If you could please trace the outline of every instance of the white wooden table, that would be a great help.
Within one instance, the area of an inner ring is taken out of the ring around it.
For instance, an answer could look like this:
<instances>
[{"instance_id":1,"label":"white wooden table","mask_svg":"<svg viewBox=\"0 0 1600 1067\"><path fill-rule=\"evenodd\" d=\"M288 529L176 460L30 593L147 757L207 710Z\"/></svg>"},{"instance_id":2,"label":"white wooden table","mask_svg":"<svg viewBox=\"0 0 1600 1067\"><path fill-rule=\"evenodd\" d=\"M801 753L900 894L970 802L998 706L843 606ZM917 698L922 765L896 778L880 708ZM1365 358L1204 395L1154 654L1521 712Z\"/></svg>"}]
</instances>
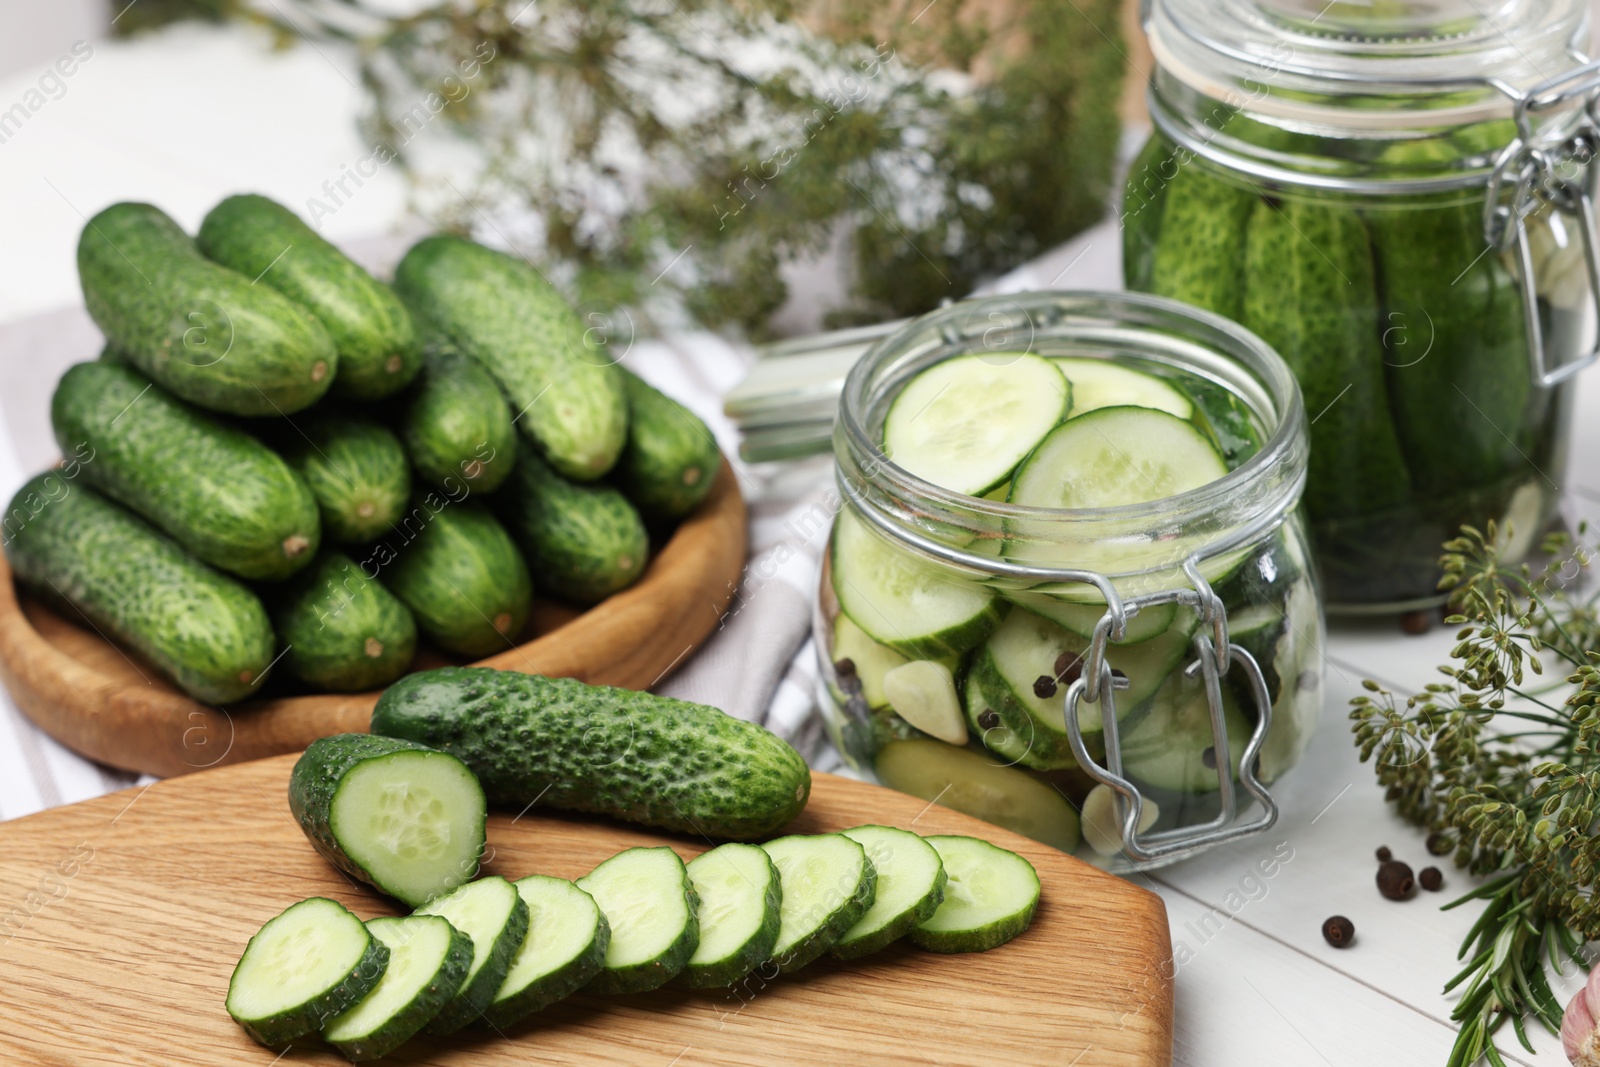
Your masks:
<instances>
[{"instance_id":1,"label":"white wooden table","mask_svg":"<svg viewBox=\"0 0 1600 1067\"><path fill-rule=\"evenodd\" d=\"M1391 814L1351 743L1344 707L1366 676L1408 691L1428 682L1450 643L1443 632L1407 638L1390 622L1336 626L1328 649L1326 701L1321 730L1305 763L1276 788L1284 814L1269 835L1160 872L1147 882L1167 900L1179 957L1176 1062L1197 1067L1273 1067L1293 1063L1357 1067L1442 1064L1453 1037L1449 1000L1438 993L1475 910L1440 913L1436 906L1469 883L1447 866L1445 891L1398 904L1383 900L1374 889L1374 849L1385 844L1418 869L1428 864L1421 835ZM359 97L339 56L301 49L269 57L252 43L211 30L183 29L170 36L121 46L98 42L59 100L51 100L0 148L0 322L12 322L77 303L73 250L84 217L117 199L151 199L192 228L212 202L241 189L261 191L298 207L345 163L365 153L352 128ZM62 333L85 329L71 312L31 320L0 352L0 500L51 452L44 405L58 369L39 353L60 348ZM132 780L87 763L49 741L0 696L0 818L125 787ZM1600 513L1600 474L1588 460L1600 454L1600 374L1582 377L1567 503L1573 517ZM1099 288L1116 275L1115 238L1102 231L1049 256L1031 274L1039 286ZM398 175L383 173L333 218L323 232L335 240L386 231L401 218L404 196ZM1319 937L1322 920L1335 912L1352 918L1358 934L1353 948L1334 951ZM1564 1064L1558 1042L1538 1030L1539 1055L1507 1054L1510 1063ZM23 96L39 72L0 80L0 111ZM1286 860L1271 879L1261 879L1255 863L1275 851Z\"/></svg>"}]
</instances>

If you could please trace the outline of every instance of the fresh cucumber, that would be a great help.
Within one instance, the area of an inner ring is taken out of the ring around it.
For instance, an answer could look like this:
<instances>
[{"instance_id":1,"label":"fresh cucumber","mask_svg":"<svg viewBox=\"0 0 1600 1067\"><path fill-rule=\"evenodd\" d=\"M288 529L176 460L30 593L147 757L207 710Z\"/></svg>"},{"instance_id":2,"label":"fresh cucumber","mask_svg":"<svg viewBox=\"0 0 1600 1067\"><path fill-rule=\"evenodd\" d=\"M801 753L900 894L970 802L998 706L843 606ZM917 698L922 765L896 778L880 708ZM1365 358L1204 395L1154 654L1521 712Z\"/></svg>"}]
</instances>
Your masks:
<instances>
[{"instance_id":1,"label":"fresh cucumber","mask_svg":"<svg viewBox=\"0 0 1600 1067\"><path fill-rule=\"evenodd\" d=\"M1040 508L1081 509L1104 508L1162 500L1207 484L1227 475L1227 467L1215 445L1189 422L1165 412L1143 407L1105 407L1067 421L1044 438L1015 474L1009 502Z\"/></svg>"},{"instance_id":2,"label":"fresh cucumber","mask_svg":"<svg viewBox=\"0 0 1600 1067\"><path fill-rule=\"evenodd\" d=\"M685 968L699 945L698 902L683 861L669 847L633 847L603 862L575 884L593 897L612 930L602 970L589 982L594 992L616 994L642 992L663 986Z\"/></svg>"},{"instance_id":3,"label":"fresh cucumber","mask_svg":"<svg viewBox=\"0 0 1600 1067\"><path fill-rule=\"evenodd\" d=\"M51 471L27 481L12 500L5 517L5 553L20 583L44 595L64 599L101 632L135 652L195 699L214 704L233 703L258 690L274 660L276 641L265 609L257 596L242 584L198 562L173 541L121 507Z\"/></svg>"},{"instance_id":4,"label":"fresh cucumber","mask_svg":"<svg viewBox=\"0 0 1600 1067\"><path fill-rule=\"evenodd\" d=\"M649 535L637 511L617 488L603 484L579 484L562 477L524 442L507 485L495 499L498 513L524 551L539 589L579 604L590 605L633 584L642 574L648 558Z\"/></svg>"},{"instance_id":5,"label":"fresh cucumber","mask_svg":"<svg viewBox=\"0 0 1600 1067\"><path fill-rule=\"evenodd\" d=\"M1181 420L1190 420L1194 406L1184 392L1163 378L1127 367L1111 360L1083 357L1056 357L1052 360L1071 384L1072 402L1067 417L1076 417L1106 407L1132 406L1164 411Z\"/></svg>"},{"instance_id":6,"label":"fresh cucumber","mask_svg":"<svg viewBox=\"0 0 1600 1067\"><path fill-rule=\"evenodd\" d=\"M370 723L374 733L407 738L455 753L477 773L491 802L524 807L535 801L553 808L594 812L654 826L718 838L756 839L774 832L804 809L811 779L805 762L791 746L764 728L709 707L646 693L484 668L446 668L409 674L381 694Z\"/></svg>"},{"instance_id":7,"label":"fresh cucumber","mask_svg":"<svg viewBox=\"0 0 1600 1067\"><path fill-rule=\"evenodd\" d=\"M502 877L492 876L466 883L418 908L416 914L440 916L472 940L473 956L464 976L440 1011L425 1025L426 1033L446 1036L477 1020L496 995L529 929L529 910L518 891Z\"/></svg>"},{"instance_id":8,"label":"fresh cucumber","mask_svg":"<svg viewBox=\"0 0 1600 1067\"><path fill-rule=\"evenodd\" d=\"M877 777L887 786L995 824L1070 853L1079 842L1079 816L1060 792L1024 771L1000 765L986 755L924 738L886 743L873 765Z\"/></svg>"},{"instance_id":9,"label":"fresh cucumber","mask_svg":"<svg viewBox=\"0 0 1600 1067\"><path fill-rule=\"evenodd\" d=\"M844 613L840 612L834 620L831 659L839 676L852 676L859 681L861 694L871 708L882 708L889 704L882 684L887 672L908 662L908 658L892 649L873 640Z\"/></svg>"},{"instance_id":10,"label":"fresh cucumber","mask_svg":"<svg viewBox=\"0 0 1600 1067\"><path fill-rule=\"evenodd\" d=\"M308 488L284 460L254 437L174 398L130 367L97 361L78 364L64 374L51 401L51 422L65 455L87 444L95 458L81 467L87 482L156 525L202 561L248 579L283 580L312 561L321 535L316 502Z\"/></svg>"},{"instance_id":11,"label":"fresh cucumber","mask_svg":"<svg viewBox=\"0 0 1600 1067\"><path fill-rule=\"evenodd\" d=\"M262 196L247 194L228 197L215 206L203 220L196 239L200 251L208 258L277 291L312 312L330 335L338 354L338 369L331 388L333 394L361 400L376 400L404 388L420 367L420 348L411 319L396 296L284 206Z\"/></svg>"},{"instance_id":12,"label":"fresh cucumber","mask_svg":"<svg viewBox=\"0 0 1600 1067\"><path fill-rule=\"evenodd\" d=\"M698 901L699 942L683 973L687 985L697 988L723 987L734 983L771 957L779 935L782 891L779 875L768 854L759 846L729 842L702 854L687 865L687 872Z\"/></svg>"},{"instance_id":13,"label":"fresh cucumber","mask_svg":"<svg viewBox=\"0 0 1600 1067\"><path fill-rule=\"evenodd\" d=\"M308 407L329 390L339 363L333 340L311 311L245 275L208 261L174 221L152 205L118 202L87 221L79 242L76 258L87 311L119 354L168 391L203 408L235 415L285 415Z\"/></svg>"},{"instance_id":14,"label":"fresh cucumber","mask_svg":"<svg viewBox=\"0 0 1600 1067\"><path fill-rule=\"evenodd\" d=\"M1000 621L1000 606L989 590L967 579L946 573L888 542L846 506L837 517L831 544L831 580L842 610L871 638L911 658L936 658L957 655L982 642Z\"/></svg>"},{"instance_id":15,"label":"fresh cucumber","mask_svg":"<svg viewBox=\"0 0 1600 1067\"><path fill-rule=\"evenodd\" d=\"M411 310L425 339L446 343L481 364L494 376L518 413L516 422L563 477L590 482L611 470L626 442L628 409L621 372L607 355L589 347L583 322L562 296L528 263L461 238L434 235L411 247L396 270L395 288Z\"/></svg>"},{"instance_id":16,"label":"fresh cucumber","mask_svg":"<svg viewBox=\"0 0 1600 1067\"><path fill-rule=\"evenodd\" d=\"M403 674L413 658L417 637L416 625L410 611L396 597L340 552L328 550L305 572L293 579L271 607L272 624L286 647L281 660L285 673L321 691L356 692L385 686Z\"/></svg>"},{"instance_id":17,"label":"fresh cucumber","mask_svg":"<svg viewBox=\"0 0 1600 1067\"><path fill-rule=\"evenodd\" d=\"M531 875L513 883L529 912L529 928L498 991L484 1011L485 1020L494 1027L503 1029L579 990L603 970L611 929L592 896L571 882L549 876Z\"/></svg>"},{"instance_id":18,"label":"fresh cucumber","mask_svg":"<svg viewBox=\"0 0 1600 1067\"><path fill-rule=\"evenodd\" d=\"M683 405L662 393L625 368L622 373L629 409L628 440L609 477L648 520L656 524L675 521L691 513L710 491L721 463L721 454L708 426Z\"/></svg>"},{"instance_id":19,"label":"fresh cucumber","mask_svg":"<svg viewBox=\"0 0 1600 1067\"><path fill-rule=\"evenodd\" d=\"M389 950L389 959L380 982L362 1000L329 1021L322 1029L322 1038L340 1051L348 1059L358 1062L380 1058L393 1051L430 1022L458 988L471 963L474 950L471 939L439 916L414 915L403 917L380 917L366 921L369 933Z\"/></svg>"},{"instance_id":20,"label":"fresh cucumber","mask_svg":"<svg viewBox=\"0 0 1600 1067\"><path fill-rule=\"evenodd\" d=\"M314 847L339 870L412 906L423 904L469 881L477 871L485 846L486 807L482 790L471 771L455 757L408 741L364 734L340 734L315 740L295 764L288 791L290 809Z\"/></svg>"},{"instance_id":21,"label":"fresh cucumber","mask_svg":"<svg viewBox=\"0 0 1600 1067\"><path fill-rule=\"evenodd\" d=\"M403 400L398 417L398 430L418 474L429 483L451 489L463 482L474 491L492 492L504 481L516 459L516 433L509 408L495 380L476 362L450 351L429 352L424 369Z\"/></svg>"},{"instance_id":22,"label":"fresh cucumber","mask_svg":"<svg viewBox=\"0 0 1600 1067\"><path fill-rule=\"evenodd\" d=\"M945 953L985 951L1007 943L1026 931L1034 919L1040 898L1040 885L1036 870L1025 858L982 840L968 836L938 835L924 839L939 853L947 880L944 899L934 915L911 931L911 940L922 948Z\"/></svg>"},{"instance_id":23,"label":"fresh cucumber","mask_svg":"<svg viewBox=\"0 0 1600 1067\"><path fill-rule=\"evenodd\" d=\"M872 907L829 948L832 955L844 959L853 959L877 952L932 917L944 899L945 877L939 853L920 836L900 829L875 825L867 825L845 830L843 834L863 846L876 873L875 898Z\"/></svg>"},{"instance_id":24,"label":"fresh cucumber","mask_svg":"<svg viewBox=\"0 0 1600 1067\"><path fill-rule=\"evenodd\" d=\"M410 493L411 473L405 450L396 436L384 426L347 412L328 412L293 421L293 427L281 433L283 455L308 486L319 507L325 539L339 545L363 545L380 538L404 514Z\"/></svg>"},{"instance_id":25,"label":"fresh cucumber","mask_svg":"<svg viewBox=\"0 0 1600 1067\"><path fill-rule=\"evenodd\" d=\"M532 583L526 564L505 529L484 506L474 501L453 502L430 493L419 497L378 556L385 584L412 612L420 630L440 647L463 656L476 657L511 648L528 621L532 603Z\"/></svg>"},{"instance_id":26,"label":"fresh cucumber","mask_svg":"<svg viewBox=\"0 0 1600 1067\"><path fill-rule=\"evenodd\" d=\"M950 744L961 745L967 742L967 730L952 670L944 663L931 660L914 660L888 671L883 679L884 690L890 708L915 729Z\"/></svg>"},{"instance_id":27,"label":"fresh cucumber","mask_svg":"<svg viewBox=\"0 0 1600 1067\"><path fill-rule=\"evenodd\" d=\"M1132 725L1120 740L1124 773L1144 785L1191 794L1213 793L1220 788L1214 736L1203 682L1174 673L1152 703L1149 712ZM1239 707L1231 687L1223 685L1221 694L1229 751L1228 765L1235 780L1251 727Z\"/></svg>"},{"instance_id":28,"label":"fresh cucumber","mask_svg":"<svg viewBox=\"0 0 1600 1067\"><path fill-rule=\"evenodd\" d=\"M1008 478L1012 470L1065 415L1070 403L1070 387L1052 361L1026 352L960 356L940 362L914 376L894 399L884 420L884 450L895 464L919 478L958 493L980 496Z\"/></svg>"},{"instance_id":29,"label":"fresh cucumber","mask_svg":"<svg viewBox=\"0 0 1600 1067\"><path fill-rule=\"evenodd\" d=\"M255 1041L268 1047L283 1044L319 1031L327 1022L363 999L382 980L390 950L353 914L334 900L315 896L291 906L268 922L250 939L230 979L225 1008Z\"/></svg>"},{"instance_id":30,"label":"fresh cucumber","mask_svg":"<svg viewBox=\"0 0 1600 1067\"><path fill-rule=\"evenodd\" d=\"M824 953L868 912L875 900L876 872L861 843L841 834L791 835L762 845L779 874L781 886L780 927L771 958L783 973L795 972Z\"/></svg>"}]
</instances>

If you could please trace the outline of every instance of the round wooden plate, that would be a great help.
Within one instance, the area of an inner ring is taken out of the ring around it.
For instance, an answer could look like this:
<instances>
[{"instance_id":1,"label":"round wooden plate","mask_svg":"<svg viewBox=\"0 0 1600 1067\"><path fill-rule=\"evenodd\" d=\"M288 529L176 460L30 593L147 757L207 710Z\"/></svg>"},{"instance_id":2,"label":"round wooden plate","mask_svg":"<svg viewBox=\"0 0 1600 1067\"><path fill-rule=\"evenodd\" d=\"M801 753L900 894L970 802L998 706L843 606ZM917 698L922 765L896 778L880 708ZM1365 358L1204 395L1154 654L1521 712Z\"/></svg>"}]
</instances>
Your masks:
<instances>
[{"instance_id":1,"label":"round wooden plate","mask_svg":"<svg viewBox=\"0 0 1600 1067\"><path fill-rule=\"evenodd\" d=\"M21 710L56 740L101 763L164 777L301 750L318 737L345 732L365 732L378 692L264 698L221 709L194 701L104 637L85 617L64 617L15 587L8 565L0 555L0 677ZM546 601L536 601L528 641L476 663L480 666L581 679L590 683L641 689L657 684L714 630L732 596L745 561L746 511L731 470L725 462L707 499L657 552L639 582L584 612ZM412 669L440 666L450 661L423 651Z\"/></svg>"}]
</instances>

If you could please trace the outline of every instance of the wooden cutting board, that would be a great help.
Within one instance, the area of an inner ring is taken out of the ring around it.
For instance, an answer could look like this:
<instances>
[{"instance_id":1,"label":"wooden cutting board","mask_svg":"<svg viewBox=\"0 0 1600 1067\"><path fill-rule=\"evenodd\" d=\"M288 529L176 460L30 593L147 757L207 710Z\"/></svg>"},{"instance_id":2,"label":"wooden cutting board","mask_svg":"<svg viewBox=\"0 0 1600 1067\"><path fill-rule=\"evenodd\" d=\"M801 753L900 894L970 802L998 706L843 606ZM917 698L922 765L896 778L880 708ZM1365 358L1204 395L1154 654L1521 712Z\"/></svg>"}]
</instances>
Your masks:
<instances>
[{"instance_id":1,"label":"wooden cutting board","mask_svg":"<svg viewBox=\"0 0 1600 1067\"><path fill-rule=\"evenodd\" d=\"M709 1064L938 1067L1050 1064L1078 1067L1166 1067L1172 1052L1171 950L1165 909L1158 897L1062 853L939 806L874 786L818 773L808 809L792 826L794 833L835 830L871 821L927 833L971 833L1022 853L1037 867L1044 891L1036 922L1021 938L988 953L944 957L903 945L851 964L823 959L799 973L719 991L662 990L617 998L580 994L501 1034L485 1028L440 1039L419 1037L389 1058L393 1063L487 1067L567 1064L674 1067ZM343 1063L333 1050L309 1046L280 1054L253 1044L223 1011L228 979L244 944L262 922L302 897L326 894L365 917L395 913L393 902L345 880L314 853L288 811L285 790L295 756L196 773L0 824L0 1063L39 1067L148 1064L163 1067ZM513 878L536 872L575 878L624 847L666 843L689 859L709 843L535 809L491 816L489 872Z\"/></svg>"}]
</instances>

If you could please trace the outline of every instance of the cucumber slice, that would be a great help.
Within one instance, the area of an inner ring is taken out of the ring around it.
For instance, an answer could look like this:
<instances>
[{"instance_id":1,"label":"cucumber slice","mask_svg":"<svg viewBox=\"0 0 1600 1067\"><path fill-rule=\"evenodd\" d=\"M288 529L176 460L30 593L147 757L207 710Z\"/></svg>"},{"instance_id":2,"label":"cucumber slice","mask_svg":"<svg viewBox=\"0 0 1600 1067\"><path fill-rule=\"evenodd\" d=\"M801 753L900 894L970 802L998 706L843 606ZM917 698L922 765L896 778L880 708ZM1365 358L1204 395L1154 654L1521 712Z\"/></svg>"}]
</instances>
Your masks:
<instances>
[{"instance_id":1,"label":"cucumber slice","mask_svg":"<svg viewBox=\"0 0 1600 1067\"><path fill-rule=\"evenodd\" d=\"M848 660L861 684L861 693L870 708L881 708L889 706L883 687L883 679L887 672L907 662L907 657L875 641L841 611L835 620L831 656L835 664Z\"/></svg>"},{"instance_id":2,"label":"cucumber slice","mask_svg":"<svg viewBox=\"0 0 1600 1067\"><path fill-rule=\"evenodd\" d=\"M913 377L893 401L884 423L884 450L895 464L924 480L959 493L980 496L1005 480L1014 468L1067 413L1071 391L1060 369L1051 361L1025 352L963 356L937 363Z\"/></svg>"},{"instance_id":3,"label":"cucumber slice","mask_svg":"<svg viewBox=\"0 0 1600 1067\"><path fill-rule=\"evenodd\" d=\"M890 708L911 726L938 739L954 745L964 745L967 739L967 729L951 670L943 663L930 660L914 660L893 669L884 676L883 684Z\"/></svg>"},{"instance_id":4,"label":"cucumber slice","mask_svg":"<svg viewBox=\"0 0 1600 1067\"><path fill-rule=\"evenodd\" d=\"M1213 482L1227 474L1227 466L1212 441L1186 421L1164 411L1126 406L1103 408L1069 420L1047 436L1015 473L1010 498L1011 503L1046 508L1085 509L1124 506L1165 499ZM1110 551L1125 550L1125 546L1113 545Z\"/></svg>"},{"instance_id":5,"label":"cucumber slice","mask_svg":"<svg viewBox=\"0 0 1600 1067\"><path fill-rule=\"evenodd\" d=\"M780 931L771 958L783 973L795 972L825 952L870 909L875 899L876 873L862 845L841 834L792 835L762 845L779 873L781 886Z\"/></svg>"},{"instance_id":6,"label":"cucumber slice","mask_svg":"<svg viewBox=\"0 0 1600 1067\"><path fill-rule=\"evenodd\" d=\"M483 791L473 772L457 757L409 741L363 734L341 734L315 740L295 765L289 788L290 808L317 850L339 869L414 907L467 882L476 873L485 842L486 805Z\"/></svg>"},{"instance_id":7,"label":"cucumber slice","mask_svg":"<svg viewBox=\"0 0 1600 1067\"><path fill-rule=\"evenodd\" d=\"M449 1035L477 1019L495 996L528 929L529 913L517 890L503 877L491 876L466 884L416 910L416 914L441 916L473 941L473 959L452 997L425 1028L429 1034Z\"/></svg>"},{"instance_id":8,"label":"cucumber slice","mask_svg":"<svg viewBox=\"0 0 1600 1067\"><path fill-rule=\"evenodd\" d=\"M1014 766L1027 760L1035 743L1037 731L1030 718L1023 717L1019 728L1009 723L993 710L984 695L977 670L968 670L963 686L963 707L971 732L982 746L996 758L1002 766Z\"/></svg>"},{"instance_id":9,"label":"cucumber slice","mask_svg":"<svg viewBox=\"0 0 1600 1067\"><path fill-rule=\"evenodd\" d=\"M932 917L944 899L945 876L938 852L918 835L899 829L876 825L867 825L841 831L864 848L876 872L875 898L870 910L829 949L833 956L850 960L877 952Z\"/></svg>"},{"instance_id":10,"label":"cucumber slice","mask_svg":"<svg viewBox=\"0 0 1600 1067\"><path fill-rule=\"evenodd\" d=\"M1021 934L1030 926L1039 903L1040 885L1035 869L1025 858L975 837L951 836L929 836L925 840L939 852L947 878L945 899L933 916L910 932L913 942L925 949L948 953L984 951L1003 945Z\"/></svg>"},{"instance_id":11,"label":"cucumber slice","mask_svg":"<svg viewBox=\"0 0 1600 1067\"><path fill-rule=\"evenodd\" d=\"M1107 407L1134 406L1163 411L1183 420L1190 419L1194 405L1181 390L1160 377L1134 370L1110 360L1075 357L1054 357L1054 362L1071 384L1072 392L1068 417L1072 418Z\"/></svg>"},{"instance_id":12,"label":"cucumber slice","mask_svg":"<svg viewBox=\"0 0 1600 1067\"><path fill-rule=\"evenodd\" d=\"M1006 593L1006 598L1017 606L1051 621L1084 638L1091 638L1106 610L1103 600L1081 600L1083 586L1053 585ZM1114 644L1135 644L1160 635L1171 627L1177 616L1177 603L1170 602L1145 608L1127 618L1123 638Z\"/></svg>"},{"instance_id":13,"label":"cucumber slice","mask_svg":"<svg viewBox=\"0 0 1600 1067\"><path fill-rule=\"evenodd\" d=\"M704 853L686 866L689 878L699 900L700 942L683 973L687 985L696 988L723 987L737 981L772 956L780 932L782 891L779 874L768 854L759 846L729 842Z\"/></svg>"},{"instance_id":14,"label":"cucumber slice","mask_svg":"<svg viewBox=\"0 0 1600 1067\"><path fill-rule=\"evenodd\" d=\"M529 1015L567 997L591 981L603 968L611 930L598 905L590 895L565 879L533 874L512 883L529 912L529 927L504 978L484 1012L485 1019L496 1028L505 1029Z\"/></svg>"},{"instance_id":15,"label":"cucumber slice","mask_svg":"<svg viewBox=\"0 0 1600 1067\"><path fill-rule=\"evenodd\" d=\"M1196 409L1192 420L1210 433L1230 470L1235 469L1262 448L1262 433L1252 412L1239 396L1224 386L1204 380L1197 380L1186 387Z\"/></svg>"},{"instance_id":16,"label":"cucumber slice","mask_svg":"<svg viewBox=\"0 0 1600 1067\"><path fill-rule=\"evenodd\" d=\"M697 897L682 861L668 846L630 848L603 862L575 884L592 896L610 925L611 935L602 971L588 984L597 993L633 993L659 988L683 970L698 947Z\"/></svg>"},{"instance_id":17,"label":"cucumber slice","mask_svg":"<svg viewBox=\"0 0 1600 1067\"><path fill-rule=\"evenodd\" d=\"M872 639L908 657L936 659L959 654L982 642L999 621L1000 610L992 592L980 584L949 574L892 545L873 531L847 507L839 513L833 536L831 568L833 584L842 610Z\"/></svg>"},{"instance_id":18,"label":"cucumber slice","mask_svg":"<svg viewBox=\"0 0 1600 1067\"><path fill-rule=\"evenodd\" d=\"M1220 787L1208 702L1202 681L1174 674L1150 706L1149 712L1120 738L1123 767L1127 775L1146 785L1189 794L1215 793ZM1220 687L1230 754L1228 764L1235 778L1252 727L1241 711L1230 685Z\"/></svg>"},{"instance_id":19,"label":"cucumber slice","mask_svg":"<svg viewBox=\"0 0 1600 1067\"><path fill-rule=\"evenodd\" d=\"M338 1049L346 1058L357 1062L379 1058L396 1049L436 1016L465 976L473 955L472 940L440 916L377 917L365 923L371 935L389 949L389 962L379 983L363 1000L330 1021L322 1032L323 1039Z\"/></svg>"},{"instance_id":20,"label":"cucumber slice","mask_svg":"<svg viewBox=\"0 0 1600 1067\"><path fill-rule=\"evenodd\" d=\"M329 1020L364 998L380 982L389 957L387 945L372 936L362 921L336 901L315 897L293 905L263 925L248 943L232 975L226 1000L226 1009L254 1040L266 1046L280 1045L318 1031Z\"/></svg>"},{"instance_id":21,"label":"cucumber slice","mask_svg":"<svg viewBox=\"0 0 1600 1067\"><path fill-rule=\"evenodd\" d=\"M887 743L873 765L876 776L887 786L989 822L1065 851L1072 852L1079 843L1079 816L1059 790L1023 771L997 764L983 754L924 738Z\"/></svg>"},{"instance_id":22,"label":"cucumber slice","mask_svg":"<svg viewBox=\"0 0 1600 1067\"><path fill-rule=\"evenodd\" d=\"M1090 790L1084 800L1081 811L1082 834L1085 841L1098 856L1107 857L1119 854L1123 848L1121 824L1116 811L1116 797L1108 786L1100 783ZM1159 818L1160 810L1156 801L1146 796L1142 806L1138 829L1141 834L1150 828Z\"/></svg>"}]
</instances>

